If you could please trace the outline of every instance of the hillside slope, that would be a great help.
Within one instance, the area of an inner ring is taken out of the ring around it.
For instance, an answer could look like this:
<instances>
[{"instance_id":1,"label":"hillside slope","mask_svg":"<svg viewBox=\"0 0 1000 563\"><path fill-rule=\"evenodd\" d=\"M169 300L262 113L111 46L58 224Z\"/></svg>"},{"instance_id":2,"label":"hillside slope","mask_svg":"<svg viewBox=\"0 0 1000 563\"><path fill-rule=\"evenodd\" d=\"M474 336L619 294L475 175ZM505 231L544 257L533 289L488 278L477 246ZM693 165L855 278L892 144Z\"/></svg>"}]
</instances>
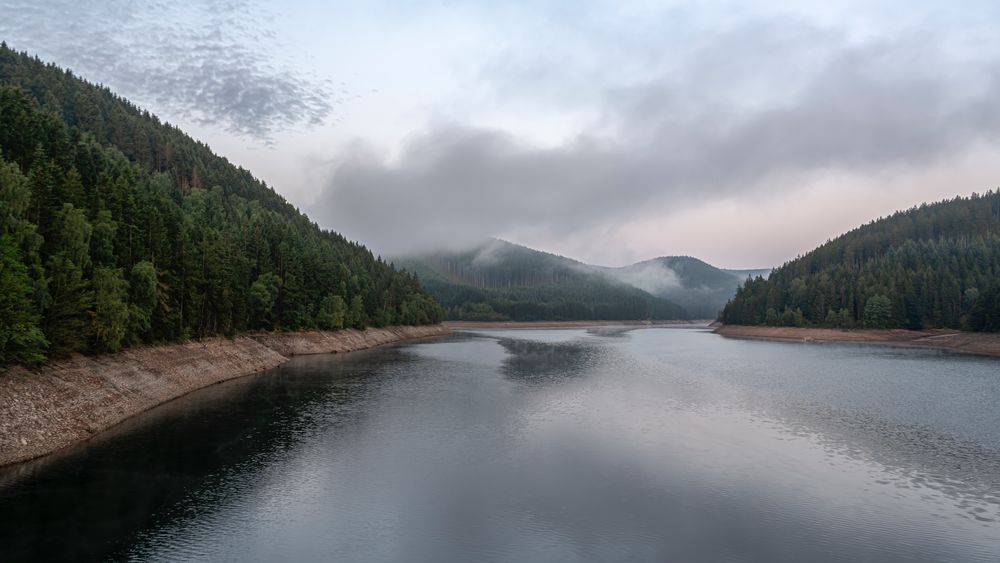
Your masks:
<instances>
[{"instance_id":1,"label":"hillside slope","mask_svg":"<svg viewBox=\"0 0 1000 563\"><path fill-rule=\"evenodd\" d=\"M990 192L913 208L864 225L775 270L768 279L756 278L745 283L720 317L726 324L888 328L963 328L973 330L1000 330L1000 192Z\"/></svg>"},{"instance_id":2,"label":"hillside slope","mask_svg":"<svg viewBox=\"0 0 1000 563\"><path fill-rule=\"evenodd\" d=\"M564 257L531 249L500 240L491 240L465 251L440 252L399 259L395 262L417 273L424 287L441 302L445 309L447 318L455 320L504 320L527 321L562 320L669 320L690 318L688 312L672 301L658 297L606 275L598 269Z\"/></svg>"},{"instance_id":3,"label":"hillside slope","mask_svg":"<svg viewBox=\"0 0 1000 563\"><path fill-rule=\"evenodd\" d=\"M694 318L715 319L749 275L768 270L723 270L696 258L685 256L668 256L645 261L619 268L603 268L605 272L617 279L646 291L656 296L676 302L687 310Z\"/></svg>"},{"instance_id":4,"label":"hillside slope","mask_svg":"<svg viewBox=\"0 0 1000 563\"><path fill-rule=\"evenodd\" d=\"M411 275L395 270L364 247L318 227L266 185L178 130L103 88L90 84L59 68L4 46L0 46L0 363L31 362L78 352L107 352L131 345L264 329L336 328L431 323L439 320L442 312Z\"/></svg>"}]
</instances>

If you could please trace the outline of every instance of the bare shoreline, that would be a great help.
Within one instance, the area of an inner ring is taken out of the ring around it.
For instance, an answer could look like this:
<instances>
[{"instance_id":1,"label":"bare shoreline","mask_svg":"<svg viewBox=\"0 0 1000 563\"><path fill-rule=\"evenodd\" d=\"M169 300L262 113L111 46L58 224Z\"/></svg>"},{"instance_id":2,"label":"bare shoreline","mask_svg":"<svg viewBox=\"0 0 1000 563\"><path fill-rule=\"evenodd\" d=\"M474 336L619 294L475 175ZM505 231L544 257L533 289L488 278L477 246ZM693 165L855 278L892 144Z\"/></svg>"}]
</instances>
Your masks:
<instances>
[{"instance_id":1,"label":"bare shoreline","mask_svg":"<svg viewBox=\"0 0 1000 563\"><path fill-rule=\"evenodd\" d=\"M1000 357L1000 333L975 333L944 329L922 330L918 331L901 329L877 330L869 329L847 330L819 328L776 327L764 326L720 325L713 332L725 337L747 339L794 342L823 342L862 343L896 346L940 349L983 356Z\"/></svg>"},{"instance_id":2,"label":"bare shoreline","mask_svg":"<svg viewBox=\"0 0 1000 563\"><path fill-rule=\"evenodd\" d=\"M713 321L707 320L663 320L647 321L625 320L611 321L592 320L588 321L446 321L442 324L450 328L458 330L465 329L547 329L570 328L585 328L611 326L633 326L637 327L652 326L707 326Z\"/></svg>"},{"instance_id":3,"label":"bare shoreline","mask_svg":"<svg viewBox=\"0 0 1000 563\"><path fill-rule=\"evenodd\" d=\"M147 410L204 387L270 369L288 361L292 355L349 352L405 340L450 334L451 330L444 325L387 327L359 330L252 333L231 339L219 337L174 344L140 347L102 356L77 356L47 364L34 371L16 367L0 372L0 467L43 456L85 440Z\"/></svg>"}]
</instances>

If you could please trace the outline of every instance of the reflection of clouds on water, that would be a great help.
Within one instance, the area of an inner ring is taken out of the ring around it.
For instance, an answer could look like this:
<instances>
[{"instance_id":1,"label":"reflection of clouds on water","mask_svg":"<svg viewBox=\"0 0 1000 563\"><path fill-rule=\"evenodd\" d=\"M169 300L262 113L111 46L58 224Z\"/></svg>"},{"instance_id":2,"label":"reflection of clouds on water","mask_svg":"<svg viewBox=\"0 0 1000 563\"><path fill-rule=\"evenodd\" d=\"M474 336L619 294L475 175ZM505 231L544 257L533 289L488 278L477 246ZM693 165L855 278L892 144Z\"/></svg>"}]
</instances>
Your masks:
<instances>
[{"instance_id":1,"label":"reflection of clouds on water","mask_svg":"<svg viewBox=\"0 0 1000 563\"><path fill-rule=\"evenodd\" d=\"M21 496L18 506L0 504L0 513L31 516L0 529L0 546L43 516L65 545L40 537L57 556L84 542L133 536L119 510L170 492L166 486L189 479L194 492L170 500L123 556L139 559L415 561L671 561L997 561L1000 525L996 520L997 456L987 441L963 441L947 435L947 426L891 421L892 411L843 400L856 381L837 387L832 378L848 379L845 351L748 346L691 330L635 330L622 337L583 331L503 331L469 334L340 356L303 356L265 375L202 391L119 436L116 449L91 444L89 457L74 457L72 470L42 487L47 494L62 490L116 518L102 535L78 508ZM907 404L922 416L918 395L943 393L940 379L915 388L913 367L891 359L891 379L906 377ZM85 496L73 490L78 474L98 469L105 464ZM826 395L808 394L803 379L821 383ZM947 360L969 378L975 365ZM748 350L759 350L763 357L748 362ZM969 420L992 420L981 412ZM870 355L863 365L878 368Z\"/></svg>"},{"instance_id":2,"label":"reflection of clouds on water","mask_svg":"<svg viewBox=\"0 0 1000 563\"><path fill-rule=\"evenodd\" d=\"M421 497L407 508L420 512L406 518L414 523L408 555L415 561L472 560L525 561L543 559L539 554L556 553L562 561L787 561L908 560L918 553L927 560L950 559L955 553L955 545L942 542L926 528L905 518L851 518L828 507L839 502L833 495L786 494L772 497L753 472L738 471L738 485L725 479L728 464L739 466L739 451L733 452L734 458L716 457L709 467L692 466L687 459L668 459L679 451L670 437L661 465L650 467L659 458L607 443L594 443L589 435L561 432L494 463L476 467L474 472L447 466L420 490ZM851 538L868 537L872 542L851 543ZM430 504L436 507L431 513L421 510Z\"/></svg>"},{"instance_id":3,"label":"reflection of clouds on water","mask_svg":"<svg viewBox=\"0 0 1000 563\"><path fill-rule=\"evenodd\" d=\"M641 365L637 373L657 371L667 378L676 403L670 406L700 412L707 408L745 412L786 438L805 440L826 450L831 464L857 462L868 469L872 490L889 490L901 494L920 494L939 514L987 523L1000 521L1000 436L997 432L995 360L930 351L862 345L781 343L748 341L720 343L713 335L700 335L693 331L677 331L672 339L659 338L656 331L637 331L628 345Z\"/></svg>"},{"instance_id":4,"label":"reflection of clouds on water","mask_svg":"<svg viewBox=\"0 0 1000 563\"><path fill-rule=\"evenodd\" d=\"M877 485L892 485L900 489L923 491L924 501L943 507L952 506L961 516L984 522L1000 522L1000 453L988 447L937 431L929 427L895 423L872 414L850 409L840 409L814 403L786 402L768 408L776 429L785 434L814 441L827 450L829 458L860 461L872 467L872 478Z\"/></svg>"}]
</instances>

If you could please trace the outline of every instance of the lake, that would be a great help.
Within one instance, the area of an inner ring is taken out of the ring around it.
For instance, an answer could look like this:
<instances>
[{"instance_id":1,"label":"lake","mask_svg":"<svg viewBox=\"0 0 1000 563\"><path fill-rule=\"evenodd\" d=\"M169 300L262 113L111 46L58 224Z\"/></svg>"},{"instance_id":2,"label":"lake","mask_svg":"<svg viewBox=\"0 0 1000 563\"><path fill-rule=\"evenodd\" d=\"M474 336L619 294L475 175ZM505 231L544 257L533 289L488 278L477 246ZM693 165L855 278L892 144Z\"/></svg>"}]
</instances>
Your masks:
<instances>
[{"instance_id":1,"label":"lake","mask_svg":"<svg viewBox=\"0 0 1000 563\"><path fill-rule=\"evenodd\" d=\"M701 328L600 328L586 330L478 330L351 354L298 357L274 370L201 390L136 417L85 444L33 462L0 469L0 560L350 561L1000 561L1000 361L935 351L856 345L757 342L726 339Z\"/></svg>"}]
</instances>

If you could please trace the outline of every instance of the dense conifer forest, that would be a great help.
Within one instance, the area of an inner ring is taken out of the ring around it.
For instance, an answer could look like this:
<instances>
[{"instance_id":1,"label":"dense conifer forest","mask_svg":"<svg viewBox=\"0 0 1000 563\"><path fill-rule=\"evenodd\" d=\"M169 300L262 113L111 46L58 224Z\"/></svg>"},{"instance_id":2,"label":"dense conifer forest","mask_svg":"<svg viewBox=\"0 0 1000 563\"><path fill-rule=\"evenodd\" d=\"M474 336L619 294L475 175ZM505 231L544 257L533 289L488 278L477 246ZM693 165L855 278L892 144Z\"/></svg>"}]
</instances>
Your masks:
<instances>
[{"instance_id":1,"label":"dense conifer forest","mask_svg":"<svg viewBox=\"0 0 1000 563\"><path fill-rule=\"evenodd\" d=\"M417 273L427 289L445 308L446 318L453 320L495 321L502 320L527 321L610 320L668 320L689 318L688 311L675 303L614 279L597 268L560 256L535 250L500 240L493 240L468 250L451 252L444 251L398 260Z\"/></svg>"},{"instance_id":2,"label":"dense conifer forest","mask_svg":"<svg viewBox=\"0 0 1000 563\"><path fill-rule=\"evenodd\" d=\"M362 246L317 226L266 185L177 129L103 88L84 81L65 70L0 45L0 363L31 363L76 352L106 352L137 344L172 341L253 330L357 327L433 323L442 319L441 307L422 290L415 275L398 271Z\"/></svg>"},{"instance_id":3,"label":"dense conifer forest","mask_svg":"<svg viewBox=\"0 0 1000 563\"><path fill-rule=\"evenodd\" d=\"M1000 331L1000 191L912 208L860 227L775 270L768 278L749 278L722 313L721 320L728 324L884 328L949 328L983 331Z\"/></svg>"}]
</instances>

